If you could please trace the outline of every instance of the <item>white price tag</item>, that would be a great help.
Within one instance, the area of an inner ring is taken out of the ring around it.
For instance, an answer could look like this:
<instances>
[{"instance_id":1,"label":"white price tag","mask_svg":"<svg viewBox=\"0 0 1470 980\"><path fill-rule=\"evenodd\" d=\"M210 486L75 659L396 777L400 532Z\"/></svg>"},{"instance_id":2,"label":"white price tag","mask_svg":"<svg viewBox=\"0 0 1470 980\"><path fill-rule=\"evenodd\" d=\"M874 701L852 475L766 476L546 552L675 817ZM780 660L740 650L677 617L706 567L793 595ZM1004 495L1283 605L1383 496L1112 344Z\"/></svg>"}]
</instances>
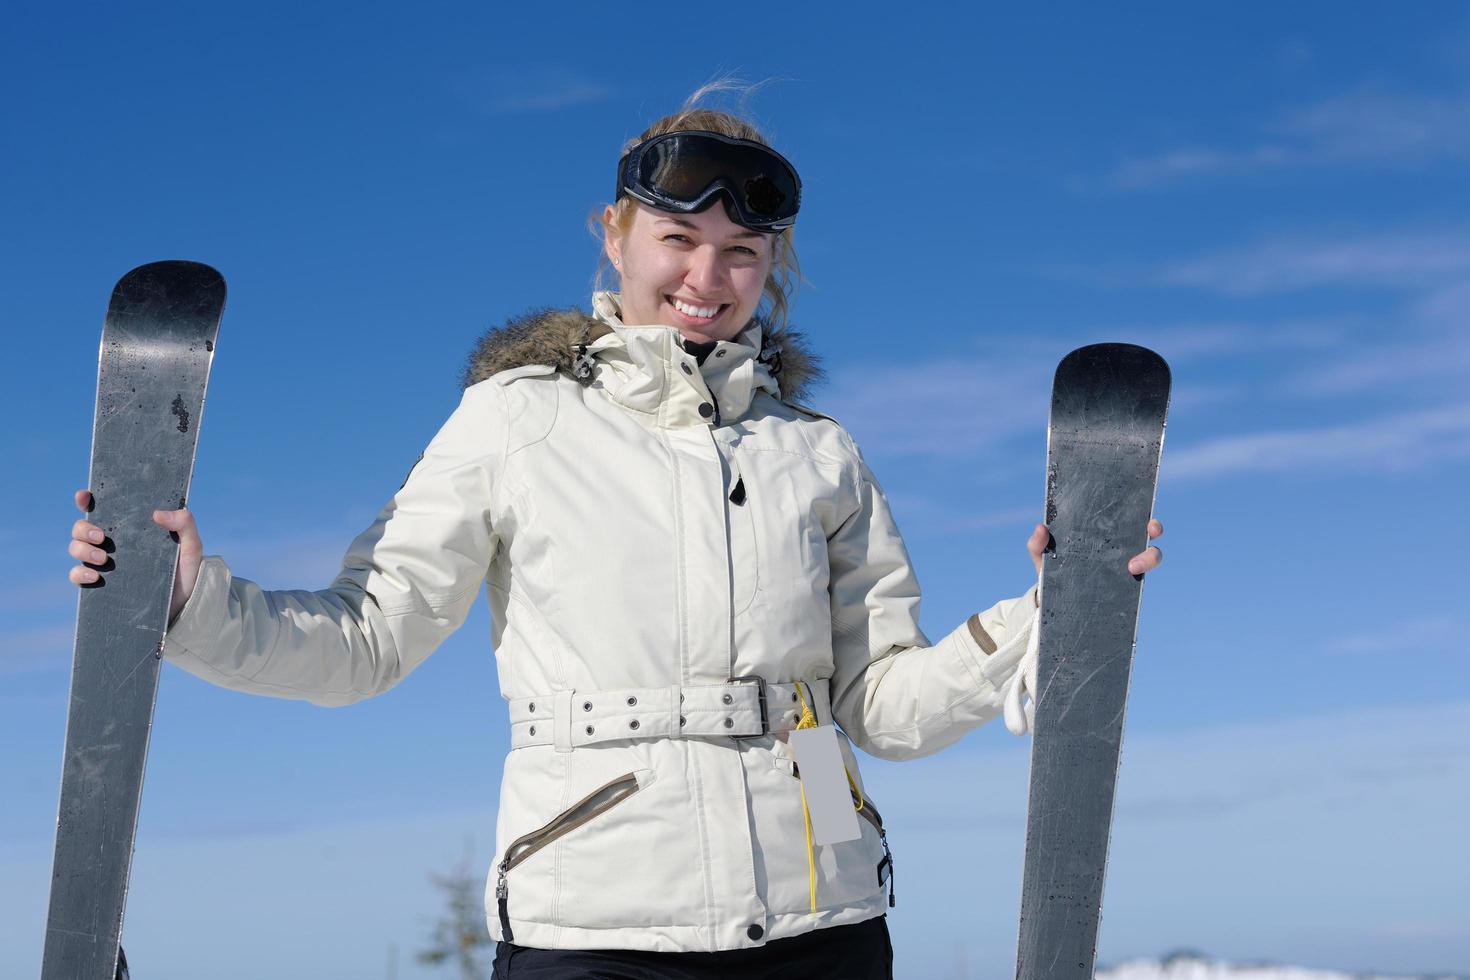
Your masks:
<instances>
[{"instance_id":1,"label":"white price tag","mask_svg":"<svg viewBox=\"0 0 1470 980\"><path fill-rule=\"evenodd\" d=\"M814 844L823 845L858 839L861 833L835 728L830 724L814 728L793 730L788 733L788 743L794 752L812 825Z\"/></svg>"}]
</instances>

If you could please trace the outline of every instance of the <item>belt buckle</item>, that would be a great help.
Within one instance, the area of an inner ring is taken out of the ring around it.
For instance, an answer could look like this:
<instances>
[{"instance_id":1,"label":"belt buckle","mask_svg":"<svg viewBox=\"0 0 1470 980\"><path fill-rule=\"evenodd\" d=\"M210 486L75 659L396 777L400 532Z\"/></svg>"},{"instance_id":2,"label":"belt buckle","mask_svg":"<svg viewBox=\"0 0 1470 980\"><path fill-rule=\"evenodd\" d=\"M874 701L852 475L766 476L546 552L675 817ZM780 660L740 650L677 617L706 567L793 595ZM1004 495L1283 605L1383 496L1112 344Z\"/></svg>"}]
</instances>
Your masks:
<instances>
[{"instance_id":1,"label":"belt buckle","mask_svg":"<svg viewBox=\"0 0 1470 980\"><path fill-rule=\"evenodd\" d=\"M758 688L758 700L760 712L761 731L753 734L732 735L728 737L736 739L747 739L761 737L770 733L767 705L766 684L763 677L758 675L743 675L730 678L729 683L746 682L754 682Z\"/></svg>"}]
</instances>

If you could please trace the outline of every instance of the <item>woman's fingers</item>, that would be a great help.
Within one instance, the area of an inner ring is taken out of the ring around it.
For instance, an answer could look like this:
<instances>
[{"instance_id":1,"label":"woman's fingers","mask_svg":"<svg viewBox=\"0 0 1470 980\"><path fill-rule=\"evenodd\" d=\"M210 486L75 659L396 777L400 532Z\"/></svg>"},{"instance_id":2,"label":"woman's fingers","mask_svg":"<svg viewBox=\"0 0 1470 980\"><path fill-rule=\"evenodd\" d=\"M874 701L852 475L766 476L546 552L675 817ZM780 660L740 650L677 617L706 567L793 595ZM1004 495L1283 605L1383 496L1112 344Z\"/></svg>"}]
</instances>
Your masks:
<instances>
[{"instance_id":1,"label":"woman's fingers","mask_svg":"<svg viewBox=\"0 0 1470 980\"><path fill-rule=\"evenodd\" d=\"M178 534L181 546L191 546L199 541L199 537L193 516L187 508L176 510L155 510L153 514L153 521L170 531Z\"/></svg>"},{"instance_id":2,"label":"woman's fingers","mask_svg":"<svg viewBox=\"0 0 1470 980\"><path fill-rule=\"evenodd\" d=\"M1128 566L1130 573L1137 575L1145 573L1157 567L1162 561L1163 557L1162 550L1156 546L1151 546L1143 552L1131 559Z\"/></svg>"},{"instance_id":3,"label":"woman's fingers","mask_svg":"<svg viewBox=\"0 0 1470 980\"><path fill-rule=\"evenodd\" d=\"M69 543L68 551L71 556L81 561L96 565L104 565L108 559L107 553L102 549L94 546L85 541L79 540L74 540Z\"/></svg>"},{"instance_id":4,"label":"woman's fingers","mask_svg":"<svg viewBox=\"0 0 1470 980\"><path fill-rule=\"evenodd\" d=\"M73 557L94 566L105 567L110 560L106 551L99 546L105 543L105 533L102 528L84 519L78 519L73 526L67 552ZM76 585L85 585L97 582L101 576L97 568L80 565L71 567L68 573L69 581ZM84 513L89 512L92 505L92 496L89 490L81 489L74 493L74 503Z\"/></svg>"},{"instance_id":5,"label":"woman's fingers","mask_svg":"<svg viewBox=\"0 0 1470 980\"><path fill-rule=\"evenodd\" d=\"M96 570L80 566L73 566L69 571L68 575L69 581L76 585L84 585L99 581L100 575Z\"/></svg>"},{"instance_id":6,"label":"woman's fingers","mask_svg":"<svg viewBox=\"0 0 1470 980\"><path fill-rule=\"evenodd\" d=\"M1144 551L1130 559L1128 566L1129 572L1135 575L1141 575L1157 567L1163 560L1162 550L1156 546L1150 546ZM1160 537L1163 533L1163 524L1156 519L1150 519L1147 528L1147 536L1150 540Z\"/></svg>"},{"instance_id":7,"label":"woman's fingers","mask_svg":"<svg viewBox=\"0 0 1470 980\"><path fill-rule=\"evenodd\" d=\"M84 519L79 519L73 524L72 537L77 540L89 541L95 544L101 544L105 538L104 533L100 527ZM77 490L74 496L75 502L79 510L85 513L89 512L92 500L91 494L87 489Z\"/></svg>"},{"instance_id":8,"label":"woman's fingers","mask_svg":"<svg viewBox=\"0 0 1470 980\"><path fill-rule=\"evenodd\" d=\"M1027 542L1027 548L1037 572L1041 571L1043 555L1050 542L1050 531L1044 523L1038 523Z\"/></svg>"},{"instance_id":9,"label":"woman's fingers","mask_svg":"<svg viewBox=\"0 0 1470 980\"><path fill-rule=\"evenodd\" d=\"M74 525L72 531L72 538L77 541L83 541L98 544L104 543L105 535L101 528L84 520L78 520Z\"/></svg>"}]
</instances>

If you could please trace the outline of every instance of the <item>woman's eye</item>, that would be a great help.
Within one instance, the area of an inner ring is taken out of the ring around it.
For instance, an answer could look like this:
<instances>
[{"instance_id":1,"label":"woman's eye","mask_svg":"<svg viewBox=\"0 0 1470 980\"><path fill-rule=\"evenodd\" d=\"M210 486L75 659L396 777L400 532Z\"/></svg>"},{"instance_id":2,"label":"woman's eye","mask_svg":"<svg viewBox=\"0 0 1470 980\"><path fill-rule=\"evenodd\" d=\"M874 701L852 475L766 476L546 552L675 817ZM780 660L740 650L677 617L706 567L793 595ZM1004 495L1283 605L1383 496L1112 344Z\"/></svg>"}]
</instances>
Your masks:
<instances>
[{"instance_id":1,"label":"woman's eye","mask_svg":"<svg viewBox=\"0 0 1470 980\"><path fill-rule=\"evenodd\" d=\"M687 243L691 240L687 236L677 233L671 233L663 237L664 242L673 240Z\"/></svg>"},{"instance_id":2,"label":"woman's eye","mask_svg":"<svg viewBox=\"0 0 1470 980\"><path fill-rule=\"evenodd\" d=\"M747 246L736 246L731 250L749 257L758 257L758 253L753 249Z\"/></svg>"}]
</instances>

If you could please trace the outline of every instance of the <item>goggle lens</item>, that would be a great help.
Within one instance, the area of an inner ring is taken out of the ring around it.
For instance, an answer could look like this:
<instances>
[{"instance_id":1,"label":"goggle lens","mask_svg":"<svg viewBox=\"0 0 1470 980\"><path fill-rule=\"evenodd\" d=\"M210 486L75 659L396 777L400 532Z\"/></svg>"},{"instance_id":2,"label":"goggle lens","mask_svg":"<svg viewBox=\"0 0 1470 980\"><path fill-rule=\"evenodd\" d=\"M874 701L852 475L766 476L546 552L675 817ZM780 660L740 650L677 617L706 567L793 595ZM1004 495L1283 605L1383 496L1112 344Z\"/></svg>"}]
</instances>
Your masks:
<instances>
[{"instance_id":1,"label":"goggle lens","mask_svg":"<svg viewBox=\"0 0 1470 980\"><path fill-rule=\"evenodd\" d=\"M638 154L634 178L637 190L683 210L701 207L717 191L726 190L745 224L757 226L788 225L799 207L800 182L792 166L772 150L752 142L727 138L714 134L689 132L669 134L649 140L633 151Z\"/></svg>"}]
</instances>

